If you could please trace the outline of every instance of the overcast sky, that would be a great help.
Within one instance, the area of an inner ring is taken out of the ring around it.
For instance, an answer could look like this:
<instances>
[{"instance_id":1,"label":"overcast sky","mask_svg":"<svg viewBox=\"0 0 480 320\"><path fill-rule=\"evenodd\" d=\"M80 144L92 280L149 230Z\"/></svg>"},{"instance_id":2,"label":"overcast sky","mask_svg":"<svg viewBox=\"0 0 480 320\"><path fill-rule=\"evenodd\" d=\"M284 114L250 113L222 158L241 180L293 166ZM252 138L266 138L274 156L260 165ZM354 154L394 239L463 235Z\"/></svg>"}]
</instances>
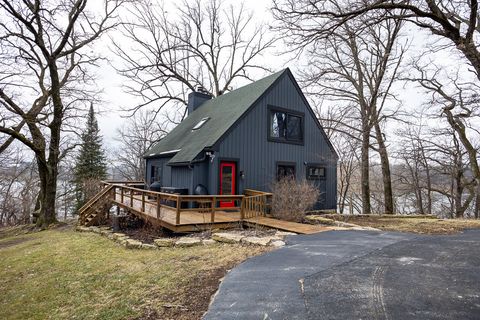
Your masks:
<instances>
[{"instance_id":1,"label":"overcast sky","mask_svg":"<svg viewBox=\"0 0 480 320\"><path fill-rule=\"evenodd\" d=\"M124 80L109 64L105 63L98 69L98 84L104 93L102 97L106 103L100 107L99 123L105 143L105 147L107 150L115 147L116 143L114 139L116 135L116 130L124 123L126 114L121 112L121 109L131 107L135 105L137 101L123 91L122 84ZM407 36L401 41L406 41L411 44L408 56L417 56L419 51L424 50L426 42L431 41L432 37L424 31L419 31L408 26L404 30ZM396 89L404 104L405 110L419 108L421 103L426 98L420 89L413 86L406 87L402 84ZM266 22L268 25L273 20L269 9L271 5L271 0L245 0L246 7L254 13L254 23ZM265 65L276 71L289 66L295 75L298 66L302 65L302 61L287 61L288 56L279 56L272 52L268 56L264 56ZM440 64L451 64L453 68L458 61L452 58L451 53L447 51L440 53L433 58ZM108 48L108 41L102 41L95 49L105 53L111 60L113 64L119 63L111 53ZM168 10L175 12L174 6L179 1L165 0L165 4ZM279 41L275 50L277 52L283 52L288 51ZM395 132L394 128L399 124L389 124L388 134L391 135ZM253 78L258 79L265 75L260 72L257 74L251 74ZM232 3L238 3L233 0L227 0L225 4ZM100 1L94 3L94 5L99 5ZM124 43L127 46L133 44ZM238 87L238 83L233 86Z\"/></svg>"},{"instance_id":2,"label":"overcast sky","mask_svg":"<svg viewBox=\"0 0 480 320\"><path fill-rule=\"evenodd\" d=\"M116 130L124 123L127 113L121 112L122 108L135 106L136 101L133 97L124 92L122 87L122 83L125 79L116 73L115 69L107 63L103 63L97 71L98 77L98 85L103 91L102 99L106 102L99 109L100 113L98 120L104 140L105 148L108 149L115 147L116 143L114 139L116 135ZM272 20L269 9L272 0L244 0L247 9L252 11L254 15L254 24L263 21L267 23ZM284 67L285 57L269 56L263 58L268 62L268 66L274 70L278 70ZM109 58L112 64L119 63L109 49L108 41L102 41L95 50L102 50ZM165 0L166 8L170 7L172 12L176 11L174 7L180 1L169 0ZM254 78L261 77L265 74L258 73L258 75L252 74ZM231 0L229 1L223 1L227 4L237 2ZM100 0L93 5L100 5Z\"/></svg>"}]
</instances>

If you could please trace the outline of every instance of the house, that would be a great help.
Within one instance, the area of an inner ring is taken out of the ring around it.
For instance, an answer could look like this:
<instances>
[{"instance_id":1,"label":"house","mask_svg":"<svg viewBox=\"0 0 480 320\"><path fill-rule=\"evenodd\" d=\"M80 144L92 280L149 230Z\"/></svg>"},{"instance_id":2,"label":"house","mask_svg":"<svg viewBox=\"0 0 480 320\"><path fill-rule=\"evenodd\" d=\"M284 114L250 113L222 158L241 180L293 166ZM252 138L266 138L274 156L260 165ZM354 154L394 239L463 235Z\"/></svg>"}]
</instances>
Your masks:
<instances>
[{"instance_id":1,"label":"house","mask_svg":"<svg viewBox=\"0 0 480 320\"><path fill-rule=\"evenodd\" d=\"M190 93L188 104L188 116L158 143L151 147L145 155L146 163L146 179L147 185L155 184L185 194L195 194L195 189L211 194L242 194L245 189L268 191L272 182L286 175L292 175L297 179L308 179L320 189L321 195L315 209L336 209L336 176L337 156L335 151L289 69L288 68L250 84L214 98L202 90ZM225 202L221 206L233 206L233 203Z\"/></svg>"}]
</instances>

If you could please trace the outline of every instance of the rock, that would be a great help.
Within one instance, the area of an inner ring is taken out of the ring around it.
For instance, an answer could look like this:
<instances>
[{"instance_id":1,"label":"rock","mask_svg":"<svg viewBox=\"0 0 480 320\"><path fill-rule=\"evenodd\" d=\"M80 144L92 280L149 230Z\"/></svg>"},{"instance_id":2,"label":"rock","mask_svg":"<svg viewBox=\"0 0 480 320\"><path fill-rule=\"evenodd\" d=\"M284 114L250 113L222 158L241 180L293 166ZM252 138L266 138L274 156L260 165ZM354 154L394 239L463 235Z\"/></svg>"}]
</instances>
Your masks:
<instances>
[{"instance_id":1,"label":"rock","mask_svg":"<svg viewBox=\"0 0 480 320\"><path fill-rule=\"evenodd\" d=\"M121 233L113 233L113 238L116 239L123 238L127 237L125 234Z\"/></svg>"},{"instance_id":2,"label":"rock","mask_svg":"<svg viewBox=\"0 0 480 320\"><path fill-rule=\"evenodd\" d=\"M270 237L256 237L253 236L249 237L244 237L241 241L244 243L254 245L267 246L272 240L272 238Z\"/></svg>"},{"instance_id":3,"label":"rock","mask_svg":"<svg viewBox=\"0 0 480 320\"><path fill-rule=\"evenodd\" d=\"M203 241L202 239L202 244L205 245L212 245L218 243L215 240L211 239L204 239Z\"/></svg>"},{"instance_id":4,"label":"rock","mask_svg":"<svg viewBox=\"0 0 480 320\"><path fill-rule=\"evenodd\" d=\"M284 237L293 235L297 235L297 234L293 232L277 231L276 230L275 237L277 237L283 239Z\"/></svg>"},{"instance_id":5,"label":"rock","mask_svg":"<svg viewBox=\"0 0 480 320\"><path fill-rule=\"evenodd\" d=\"M349 229L349 230L353 230L366 231L382 231L379 229L371 227L355 226L350 228Z\"/></svg>"},{"instance_id":6,"label":"rock","mask_svg":"<svg viewBox=\"0 0 480 320\"><path fill-rule=\"evenodd\" d=\"M89 232L91 231L89 227L81 226L77 226L76 229L76 231L81 232Z\"/></svg>"},{"instance_id":7,"label":"rock","mask_svg":"<svg viewBox=\"0 0 480 320\"><path fill-rule=\"evenodd\" d=\"M285 245L285 242L280 240L273 240L275 241L271 241L269 244L270 246L277 247L281 247Z\"/></svg>"},{"instance_id":8,"label":"rock","mask_svg":"<svg viewBox=\"0 0 480 320\"><path fill-rule=\"evenodd\" d=\"M218 242L229 243L239 243L244 237L243 235L230 233L215 233L213 234L212 235L212 239Z\"/></svg>"},{"instance_id":9,"label":"rock","mask_svg":"<svg viewBox=\"0 0 480 320\"><path fill-rule=\"evenodd\" d=\"M159 247L171 247L175 244L174 239L168 238L159 238L154 240L154 244Z\"/></svg>"},{"instance_id":10,"label":"rock","mask_svg":"<svg viewBox=\"0 0 480 320\"><path fill-rule=\"evenodd\" d=\"M94 226L90 226L92 227L89 227L91 232L97 233L101 233L99 232L101 231L99 227Z\"/></svg>"},{"instance_id":11,"label":"rock","mask_svg":"<svg viewBox=\"0 0 480 320\"><path fill-rule=\"evenodd\" d=\"M137 249L142 248L143 243L137 240L132 239L128 239L127 241L126 239L126 247L130 249Z\"/></svg>"},{"instance_id":12,"label":"rock","mask_svg":"<svg viewBox=\"0 0 480 320\"><path fill-rule=\"evenodd\" d=\"M304 217L306 218L304 219L311 223L329 225L335 225L336 221L332 219L327 218L317 215L308 215Z\"/></svg>"},{"instance_id":13,"label":"rock","mask_svg":"<svg viewBox=\"0 0 480 320\"><path fill-rule=\"evenodd\" d=\"M182 247L189 247L201 244L202 242L200 238L190 237L182 237L184 238L180 238L175 242L175 246Z\"/></svg>"},{"instance_id":14,"label":"rock","mask_svg":"<svg viewBox=\"0 0 480 320\"><path fill-rule=\"evenodd\" d=\"M115 240L113 236L113 233L110 233L106 235L107 238L111 240Z\"/></svg>"},{"instance_id":15,"label":"rock","mask_svg":"<svg viewBox=\"0 0 480 320\"><path fill-rule=\"evenodd\" d=\"M111 230L101 230L100 233L102 236L107 236L113 233L112 232Z\"/></svg>"},{"instance_id":16,"label":"rock","mask_svg":"<svg viewBox=\"0 0 480 320\"><path fill-rule=\"evenodd\" d=\"M158 247L153 244L147 244L143 243L141 247L143 249L147 249L152 250L150 249L155 249Z\"/></svg>"},{"instance_id":17,"label":"rock","mask_svg":"<svg viewBox=\"0 0 480 320\"><path fill-rule=\"evenodd\" d=\"M127 238L121 240L117 240L118 243L124 246L128 245L127 244L127 240L130 240Z\"/></svg>"}]
</instances>

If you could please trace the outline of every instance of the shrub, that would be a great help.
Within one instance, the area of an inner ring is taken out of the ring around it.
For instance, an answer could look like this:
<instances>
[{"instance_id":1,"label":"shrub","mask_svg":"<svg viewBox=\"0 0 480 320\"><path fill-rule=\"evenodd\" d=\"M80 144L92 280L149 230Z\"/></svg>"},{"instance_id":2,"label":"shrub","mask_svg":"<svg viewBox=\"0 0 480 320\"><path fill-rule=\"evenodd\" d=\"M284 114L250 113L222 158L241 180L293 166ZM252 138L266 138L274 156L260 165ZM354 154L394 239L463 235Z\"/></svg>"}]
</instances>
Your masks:
<instances>
[{"instance_id":1,"label":"shrub","mask_svg":"<svg viewBox=\"0 0 480 320\"><path fill-rule=\"evenodd\" d=\"M272 215L277 218L284 220L300 222L304 219L306 211L310 210L314 206L320 195L318 188L305 180L297 181L289 176L278 181L273 182L271 187L273 195L272 200Z\"/></svg>"}]
</instances>

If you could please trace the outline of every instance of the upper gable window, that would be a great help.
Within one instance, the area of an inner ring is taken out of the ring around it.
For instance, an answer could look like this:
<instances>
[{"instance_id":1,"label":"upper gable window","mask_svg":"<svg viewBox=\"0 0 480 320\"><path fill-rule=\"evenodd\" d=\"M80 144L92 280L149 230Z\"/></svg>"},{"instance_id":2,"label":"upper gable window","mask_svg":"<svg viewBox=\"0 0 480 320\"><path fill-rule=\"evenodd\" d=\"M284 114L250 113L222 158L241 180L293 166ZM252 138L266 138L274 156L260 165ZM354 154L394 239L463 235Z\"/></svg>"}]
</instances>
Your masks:
<instances>
[{"instance_id":1,"label":"upper gable window","mask_svg":"<svg viewBox=\"0 0 480 320\"><path fill-rule=\"evenodd\" d=\"M197 130L201 128L210 118L211 117L204 117L206 118L202 118L192 129L193 130Z\"/></svg>"},{"instance_id":2,"label":"upper gable window","mask_svg":"<svg viewBox=\"0 0 480 320\"><path fill-rule=\"evenodd\" d=\"M303 143L303 126L304 118L303 114L296 112L283 109L269 108L269 139L273 141L295 143L299 144Z\"/></svg>"}]
</instances>

